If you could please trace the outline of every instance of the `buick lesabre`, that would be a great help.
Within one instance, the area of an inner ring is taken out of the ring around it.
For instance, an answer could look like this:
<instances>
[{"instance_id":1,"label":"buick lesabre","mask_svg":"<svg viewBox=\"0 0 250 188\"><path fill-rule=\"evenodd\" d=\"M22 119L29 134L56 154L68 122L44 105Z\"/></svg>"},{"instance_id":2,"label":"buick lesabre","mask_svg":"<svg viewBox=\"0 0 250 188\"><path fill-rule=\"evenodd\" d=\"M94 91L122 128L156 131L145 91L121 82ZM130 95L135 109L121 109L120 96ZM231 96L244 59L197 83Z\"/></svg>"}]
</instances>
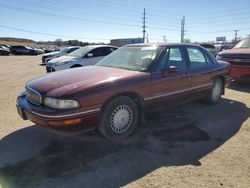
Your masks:
<instances>
[{"instance_id":1,"label":"buick lesabre","mask_svg":"<svg viewBox=\"0 0 250 188\"><path fill-rule=\"evenodd\" d=\"M206 49L198 45L184 44L137 44L123 47L107 56L95 65L76 69L71 69L53 73L39 77L27 82L25 91L18 96L16 103L18 112L24 120L28 119L36 124L55 129L68 129L74 127L88 128L95 125L105 137L112 140L122 139L130 135L134 130L139 122L146 122L147 114L154 110L164 108L197 99L205 99L209 104L216 104L224 93L224 88L231 82L230 69L230 64L226 62L216 60Z\"/></svg>"}]
</instances>

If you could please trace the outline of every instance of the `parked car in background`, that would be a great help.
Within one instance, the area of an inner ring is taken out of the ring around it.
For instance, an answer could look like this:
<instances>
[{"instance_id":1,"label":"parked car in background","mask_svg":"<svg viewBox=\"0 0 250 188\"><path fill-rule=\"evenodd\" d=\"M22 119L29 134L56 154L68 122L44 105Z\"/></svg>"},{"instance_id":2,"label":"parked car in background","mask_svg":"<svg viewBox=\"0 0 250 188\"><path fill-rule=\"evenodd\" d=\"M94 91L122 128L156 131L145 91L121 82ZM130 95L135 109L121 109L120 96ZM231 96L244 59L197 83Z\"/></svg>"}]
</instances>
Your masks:
<instances>
[{"instance_id":1,"label":"parked car in background","mask_svg":"<svg viewBox=\"0 0 250 188\"><path fill-rule=\"evenodd\" d=\"M45 52L43 49L34 47L30 47L38 53L36 54L44 54Z\"/></svg>"},{"instance_id":2,"label":"parked car in background","mask_svg":"<svg viewBox=\"0 0 250 188\"><path fill-rule=\"evenodd\" d=\"M47 72L52 72L66 69L79 67L93 65L109 54L118 49L118 48L113 46L107 45L90 45L88 46L82 47L67 55L56 58L51 60L46 64L46 68Z\"/></svg>"},{"instance_id":3,"label":"parked car in background","mask_svg":"<svg viewBox=\"0 0 250 188\"><path fill-rule=\"evenodd\" d=\"M216 47L212 44L210 43L200 43L200 47L201 46L205 48L215 57L216 57L217 53Z\"/></svg>"},{"instance_id":4,"label":"parked car in background","mask_svg":"<svg viewBox=\"0 0 250 188\"><path fill-rule=\"evenodd\" d=\"M11 54L18 55L38 55L38 52L34 49L30 47L24 46L11 46L10 49Z\"/></svg>"},{"instance_id":5,"label":"parked car in background","mask_svg":"<svg viewBox=\"0 0 250 188\"><path fill-rule=\"evenodd\" d=\"M9 55L10 53L10 52L9 48L8 48L4 46L0 46L0 55Z\"/></svg>"},{"instance_id":6,"label":"parked car in background","mask_svg":"<svg viewBox=\"0 0 250 188\"><path fill-rule=\"evenodd\" d=\"M50 53L56 51L60 51L56 49L51 47L42 47L42 51L43 49L45 53Z\"/></svg>"},{"instance_id":7,"label":"parked car in background","mask_svg":"<svg viewBox=\"0 0 250 188\"><path fill-rule=\"evenodd\" d=\"M231 63L231 73L233 78L236 79L249 79L250 81L250 37L246 38L237 44L233 49L225 50L222 51L218 53L217 58L219 60L227 61L227 62Z\"/></svg>"},{"instance_id":8,"label":"parked car in background","mask_svg":"<svg viewBox=\"0 0 250 188\"><path fill-rule=\"evenodd\" d=\"M94 66L90 66L74 69L70 69L39 77L27 83L25 92L18 96L16 103L18 112L24 120L28 119L35 123L53 129L64 129L75 127L89 128L91 125L97 126L100 132L107 138L113 140L125 138L133 132L139 121L145 122L145 118L146 114L158 109L164 108L197 99L204 98L208 103L213 104L218 103L223 93L224 95L224 87L228 85L231 80L230 71L230 64L226 62L218 61L205 49L197 45L185 44L138 44L136 45L130 45L120 48L100 61Z\"/></svg>"},{"instance_id":9,"label":"parked car in background","mask_svg":"<svg viewBox=\"0 0 250 188\"><path fill-rule=\"evenodd\" d=\"M70 46L72 47L68 47L61 49L63 50L53 52L47 53L42 56L42 64L44 64L44 65L49 61L52 59L66 55L80 48L80 46Z\"/></svg>"}]
</instances>

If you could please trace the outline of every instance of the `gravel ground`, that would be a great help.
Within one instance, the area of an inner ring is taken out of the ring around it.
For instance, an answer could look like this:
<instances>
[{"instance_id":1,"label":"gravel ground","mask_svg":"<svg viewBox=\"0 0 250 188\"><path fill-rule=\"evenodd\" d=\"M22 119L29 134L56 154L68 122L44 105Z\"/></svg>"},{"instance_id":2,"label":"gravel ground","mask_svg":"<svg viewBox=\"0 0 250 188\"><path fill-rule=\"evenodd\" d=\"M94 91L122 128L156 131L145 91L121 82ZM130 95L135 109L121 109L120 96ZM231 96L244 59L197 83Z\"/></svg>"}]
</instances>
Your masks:
<instances>
[{"instance_id":1,"label":"gravel ground","mask_svg":"<svg viewBox=\"0 0 250 188\"><path fill-rule=\"evenodd\" d=\"M40 66L41 56L8 56L0 58L0 105L0 188L25 187L72 187L131 187L135 188L140 187L233 187L250 188L250 91L250 83L235 83L228 89L222 101L216 105L207 105L200 102L195 102L176 107L151 116L147 124L139 126L131 137L118 142L111 142L106 140L96 131L85 133L57 133L35 125L29 121L24 121L18 116L15 106L15 100L19 92L23 90L26 81L45 73L45 68Z\"/></svg>"}]
</instances>

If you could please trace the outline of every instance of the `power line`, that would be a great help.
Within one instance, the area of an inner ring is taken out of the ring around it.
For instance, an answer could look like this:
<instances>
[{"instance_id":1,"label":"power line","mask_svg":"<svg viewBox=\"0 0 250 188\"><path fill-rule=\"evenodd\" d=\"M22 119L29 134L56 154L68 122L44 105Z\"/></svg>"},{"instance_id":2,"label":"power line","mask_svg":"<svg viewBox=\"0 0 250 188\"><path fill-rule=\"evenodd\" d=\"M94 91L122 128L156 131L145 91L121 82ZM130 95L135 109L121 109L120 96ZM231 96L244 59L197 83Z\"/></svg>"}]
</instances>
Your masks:
<instances>
[{"instance_id":1,"label":"power line","mask_svg":"<svg viewBox=\"0 0 250 188\"><path fill-rule=\"evenodd\" d=\"M48 33L33 31L25 29L18 28L4 25L0 25L1 28L11 29L12 30L21 31L29 33L42 35L49 36L57 37L68 38L76 39L89 40L109 40L111 39L103 38L86 38L71 36L65 35L61 35Z\"/></svg>"},{"instance_id":2,"label":"power line","mask_svg":"<svg viewBox=\"0 0 250 188\"><path fill-rule=\"evenodd\" d=\"M200 34L213 33L219 33L232 32L232 30L218 30L216 31L201 32L192 32L192 34L199 34L202 33ZM240 30L250 30L250 28L240 28Z\"/></svg>"},{"instance_id":3,"label":"power line","mask_svg":"<svg viewBox=\"0 0 250 188\"><path fill-rule=\"evenodd\" d=\"M54 0L53 2L47 4L46 7L46 11L47 9L55 11L59 12L57 11L59 10L64 11L66 10L72 12L77 12L82 14L83 12L83 8L79 7L72 6L65 4L63 4L60 0L60 4L55 4ZM113 14L102 14L103 11L93 11L93 9L87 8L89 9L84 9L84 13L87 13L85 12L92 14L102 16L102 18L105 17L110 17L114 18ZM31 4L32 9L36 8L40 8L43 4L42 5L40 1L29 0L25 0L30 2L28 5L30 6ZM130 16L129 20L133 21L135 20L135 16L131 14L126 14L126 19L127 21L129 16ZM116 14L115 18L119 18L119 20L124 19L124 15L123 14ZM136 14L139 18L139 14L137 13ZM38 5L34 7L33 5ZM17 7L20 8L20 7L21 6ZM121 13L121 11L119 12Z\"/></svg>"},{"instance_id":4,"label":"power line","mask_svg":"<svg viewBox=\"0 0 250 188\"><path fill-rule=\"evenodd\" d=\"M67 16L59 14L51 13L43 11L36 11L29 9L23 8L19 8L10 6L0 5L0 7L4 8L17 10L19 11L26 12L27 14L27 10L29 12L31 12L35 14L41 14L45 15L44 14L56 17L67 18L67 19L80 20L84 22L97 23L103 23L111 25L117 25L131 27L139 27L139 25L129 24L125 24L116 22L112 22L101 20L88 19L84 19L79 17L71 16Z\"/></svg>"}]
</instances>

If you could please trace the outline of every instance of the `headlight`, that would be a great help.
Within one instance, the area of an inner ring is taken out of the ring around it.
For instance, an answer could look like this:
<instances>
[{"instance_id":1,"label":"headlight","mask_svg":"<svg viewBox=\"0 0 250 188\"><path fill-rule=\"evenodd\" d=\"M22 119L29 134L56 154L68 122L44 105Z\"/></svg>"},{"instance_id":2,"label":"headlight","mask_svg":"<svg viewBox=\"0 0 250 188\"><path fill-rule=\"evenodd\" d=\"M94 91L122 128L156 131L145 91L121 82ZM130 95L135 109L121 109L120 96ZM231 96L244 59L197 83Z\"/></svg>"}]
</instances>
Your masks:
<instances>
[{"instance_id":1,"label":"headlight","mask_svg":"<svg viewBox=\"0 0 250 188\"><path fill-rule=\"evenodd\" d=\"M56 66L60 66L68 63L68 61L64 61L66 62L56 62L55 64Z\"/></svg>"},{"instance_id":2,"label":"headlight","mask_svg":"<svg viewBox=\"0 0 250 188\"><path fill-rule=\"evenodd\" d=\"M46 97L44 101L44 105L51 108L58 109L66 109L79 108L80 106L80 105L77 101L73 100L67 100L57 99L49 97Z\"/></svg>"},{"instance_id":3,"label":"headlight","mask_svg":"<svg viewBox=\"0 0 250 188\"><path fill-rule=\"evenodd\" d=\"M220 54L217 54L216 59L218 60L222 60L222 58Z\"/></svg>"}]
</instances>

